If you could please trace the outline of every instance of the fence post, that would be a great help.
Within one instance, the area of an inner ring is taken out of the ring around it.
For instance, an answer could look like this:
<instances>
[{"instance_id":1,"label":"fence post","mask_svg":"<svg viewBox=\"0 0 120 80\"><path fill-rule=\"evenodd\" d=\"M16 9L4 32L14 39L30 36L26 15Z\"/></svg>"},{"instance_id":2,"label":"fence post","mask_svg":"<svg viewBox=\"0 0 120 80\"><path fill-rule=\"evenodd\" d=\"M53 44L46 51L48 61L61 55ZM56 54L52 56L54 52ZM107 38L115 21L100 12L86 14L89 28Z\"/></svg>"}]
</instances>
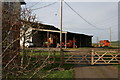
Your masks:
<instances>
[{"instance_id":1,"label":"fence post","mask_svg":"<svg viewBox=\"0 0 120 80\"><path fill-rule=\"evenodd\" d=\"M94 65L94 50L92 48L91 59L91 65Z\"/></svg>"},{"instance_id":2,"label":"fence post","mask_svg":"<svg viewBox=\"0 0 120 80\"><path fill-rule=\"evenodd\" d=\"M53 51L53 58L54 64L56 60L55 61L56 56L55 58L56 54L55 56L55 51Z\"/></svg>"},{"instance_id":3,"label":"fence post","mask_svg":"<svg viewBox=\"0 0 120 80\"><path fill-rule=\"evenodd\" d=\"M60 59L61 57L60 63L61 67L64 63L64 54L62 49L60 52Z\"/></svg>"}]
</instances>

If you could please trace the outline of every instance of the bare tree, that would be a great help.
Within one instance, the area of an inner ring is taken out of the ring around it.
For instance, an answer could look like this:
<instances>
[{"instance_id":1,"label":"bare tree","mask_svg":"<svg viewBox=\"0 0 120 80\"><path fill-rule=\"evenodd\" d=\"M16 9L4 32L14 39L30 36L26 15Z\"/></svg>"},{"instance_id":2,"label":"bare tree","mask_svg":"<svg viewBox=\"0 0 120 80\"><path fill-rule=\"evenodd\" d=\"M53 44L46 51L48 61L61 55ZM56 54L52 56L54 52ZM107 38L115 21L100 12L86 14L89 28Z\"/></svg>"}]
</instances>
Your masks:
<instances>
[{"instance_id":1,"label":"bare tree","mask_svg":"<svg viewBox=\"0 0 120 80\"><path fill-rule=\"evenodd\" d=\"M2 55L3 65L2 63L3 71L3 78L9 78L13 77L15 78L19 76L24 76L24 77L30 73L32 74L27 78L32 78L43 68L48 65L47 59L48 60L50 55L49 53L47 56L39 56L39 57L28 55L26 54L31 54L32 52L32 50L27 51L25 47L25 45L26 39L27 39L35 34L37 31L33 33L31 33L27 30L32 27L33 24L31 23L36 23L34 24L39 25L39 23L36 19L36 15L32 14L32 11L30 9L24 8L23 8L21 12L21 14L19 14L19 9L18 11L14 11L12 12L7 9L3 9L2 12L3 13L2 17L2 46ZM21 38L25 38L23 40L23 46L24 47L20 48L20 42L19 44ZM42 74L41 77L39 74L39 78L42 78Z\"/></svg>"}]
</instances>

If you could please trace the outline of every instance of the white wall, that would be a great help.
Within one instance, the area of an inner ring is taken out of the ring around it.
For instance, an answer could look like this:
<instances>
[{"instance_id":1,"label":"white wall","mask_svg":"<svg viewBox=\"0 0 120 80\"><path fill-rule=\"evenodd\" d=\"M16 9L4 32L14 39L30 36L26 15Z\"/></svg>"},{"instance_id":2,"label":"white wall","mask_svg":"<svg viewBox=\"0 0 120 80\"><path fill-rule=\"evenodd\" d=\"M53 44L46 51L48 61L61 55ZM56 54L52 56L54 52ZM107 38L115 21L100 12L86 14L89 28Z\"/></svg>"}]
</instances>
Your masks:
<instances>
[{"instance_id":1,"label":"white wall","mask_svg":"<svg viewBox=\"0 0 120 80\"><path fill-rule=\"evenodd\" d=\"M32 41L32 36L30 36L32 33L32 28L28 28L28 29L25 34L20 40L20 47L23 48L23 44L24 40L27 41L33 42ZM21 28L20 36L22 36L24 34L24 30L23 32ZM26 38L28 39L23 39Z\"/></svg>"}]
</instances>

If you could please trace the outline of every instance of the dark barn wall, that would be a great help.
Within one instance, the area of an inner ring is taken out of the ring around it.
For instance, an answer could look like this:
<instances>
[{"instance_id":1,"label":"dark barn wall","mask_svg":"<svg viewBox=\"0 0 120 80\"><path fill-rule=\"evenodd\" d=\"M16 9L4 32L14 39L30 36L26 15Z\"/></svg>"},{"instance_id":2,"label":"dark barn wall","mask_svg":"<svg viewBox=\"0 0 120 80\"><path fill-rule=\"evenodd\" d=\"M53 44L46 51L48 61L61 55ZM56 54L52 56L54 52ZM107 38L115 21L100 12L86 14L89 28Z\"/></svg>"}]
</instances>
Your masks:
<instances>
[{"instance_id":1,"label":"dark barn wall","mask_svg":"<svg viewBox=\"0 0 120 80\"><path fill-rule=\"evenodd\" d=\"M77 47L91 47L92 45L92 36L90 36L82 34L69 33L68 32L67 37L68 35L67 40L73 40L75 38L76 43Z\"/></svg>"},{"instance_id":2,"label":"dark barn wall","mask_svg":"<svg viewBox=\"0 0 120 80\"><path fill-rule=\"evenodd\" d=\"M35 31L33 31L33 33L34 34L32 38L32 41L36 47L43 47L43 42L47 41L46 39L47 39L47 32L44 32L42 31L42 32L38 31L35 33ZM35 34L34 33L35 33Z\"/></svg>"},{"instance_id":3,"label":"dark barn wall","mask_svg":"<svg viewBox=\"0 0 120 80\"><path fill-rule=\"evenodd\" d=\"M69 33L68 31L67 36L67 41L70 40L75 40L76 41L75 44L77 47L77 48L82 47L91 47L92 45L92 36L84 35L85 34L81 34ZM33 41L32 39L33 43L37 46L35 47L43 47L43 43L46 42L47 42L48 38L47 36L47 32L41 31L37 31L37 33L33 35L33 39L32 37ZM53 32L49 32L49 38L52 37L53 41L53 45L49 47L57 47L57 43L60 43L60 33ZM62 42L66 43L65 42L65 33L63 33L62 36ZM75 43L71 44L73 45ZM72 48L73 46L70 47Z\"/></svg>"},{"instance_id":4,"label":"dark barn wall","mask_svg":"<svg viewBox=\"0 0 120 80\"><path fill-rule=\"evenodd\" d=\"M75 35L72 33L67 33L67 41L69 40L73 40L74 37L75 39ZM73 45L73 43L71 47L72 49ZM67 43L68 43L69 42L67 42Z\"/></svg>"},{"instance_id":5,"label":"dark barn wall","mask_svg":"<svg viewBox=\"0 0 120 80\"><path fill-rule=\"evenodd\" d=\"M80 37L77 33L75 36L75 38L77 47L80 47L81 46Z\"/></svg>"},{"instance_id":6,"label":"dark barn wall","mask_svg":"<svg viewBox=\"0 0 120 80\"><path fill-rule=\"evenodd\" d=\"M84 35L81 35L81 47L86 47L86 39Z\"/></svg>"},{"instance_id":7,"label":"dark barn wall","mask_svg":"<svg viewBox=\"0 0 120 80\"><path fill-rule=\"evenodd\" d=\"M35 33L35 31L32 31L32 33L34 34L32 37L32 41L36 47L47 47L47 46L44 46L44 42L48 42L48 39L51 37L53 39L53 45L49 47L57 47L57 43L61 42L59 41L60 40L60 37L59 36L61 35L59 33L55 33L55 32L37 31L37 33ZM35 34L34 33L35 33ZM49 35L48 34L49 34ZM47 36L48 35L48 36Z\"/></svg>"},{"instance_id":8,"label":"dark barn wall","mask_svg":"<svg viewBox=\"0 0 120 80\"><path fill-rule=\"evenodd\" d=\"M82 35L81 38L81 47L91 47L92 45L92 36Z\"/></svg>"},{"instance_id":9,"label":"dark barn wall","mask_svg":"<svg viewBox=\"0 0 120 80\"><path fill-rule=\"evenodd\" d=\"M87 47L91 47L92 45L92 37L91 36L87 36L86 40L87 38Z\"/></svg>"}]
</instances>

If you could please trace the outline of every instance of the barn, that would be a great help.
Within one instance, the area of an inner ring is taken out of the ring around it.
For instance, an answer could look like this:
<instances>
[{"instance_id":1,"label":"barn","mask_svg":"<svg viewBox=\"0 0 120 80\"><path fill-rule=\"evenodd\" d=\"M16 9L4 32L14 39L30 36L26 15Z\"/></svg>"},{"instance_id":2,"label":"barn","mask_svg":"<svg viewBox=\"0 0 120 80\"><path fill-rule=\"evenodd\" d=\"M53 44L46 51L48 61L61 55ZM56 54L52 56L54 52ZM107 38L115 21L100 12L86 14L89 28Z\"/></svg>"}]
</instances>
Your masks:
<instances>
[{"instance_id":1,"label":"barn","mask_svg":"<svg viewBox=\"0 0 120 80\"><path fill-rule=\"evenodd\" d=\"M35 26L33 26L28 30L32 33L30 34L34 34L30 37L29 36L29 40L28 37L26 42L28 41L33 43L34 45L34 47L43 47L41 48L45 47L49 47L58 48L60 47L60 30L57 28L51 25L41 24L40 22L39 27L39 28ZM76 32L62 31L62 46L65 48L72 48L87 47L91 47L92 45L92 37L94 36L83 34L81 34Z\"/></svg>"}]
</instances>

